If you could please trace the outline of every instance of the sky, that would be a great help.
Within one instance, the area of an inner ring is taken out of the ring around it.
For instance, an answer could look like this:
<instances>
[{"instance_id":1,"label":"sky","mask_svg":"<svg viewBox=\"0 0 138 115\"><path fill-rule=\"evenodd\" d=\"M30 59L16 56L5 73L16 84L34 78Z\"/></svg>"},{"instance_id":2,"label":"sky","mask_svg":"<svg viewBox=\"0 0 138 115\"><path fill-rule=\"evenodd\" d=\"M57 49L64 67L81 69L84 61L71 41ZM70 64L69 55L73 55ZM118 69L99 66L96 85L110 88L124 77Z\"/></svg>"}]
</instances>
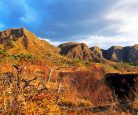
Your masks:
<instances>
[{"instance_id":1,"label":"sky","mask_svg":"<svg viewBox=\"0 0 138 115\"><path fill-rule=\"evenodd\" d=\"M71 41L78 42L82 42L86 43L89 47L96 46L100 47L104 49L108 49L109 47L117 45L118 46L127 46L131 45L138 44L138 0L0 0L0 31L10 28L17 28L24 27L37 35L41 39L43 39L57 46L62 43Z\"/></svg>"}]
</instances>

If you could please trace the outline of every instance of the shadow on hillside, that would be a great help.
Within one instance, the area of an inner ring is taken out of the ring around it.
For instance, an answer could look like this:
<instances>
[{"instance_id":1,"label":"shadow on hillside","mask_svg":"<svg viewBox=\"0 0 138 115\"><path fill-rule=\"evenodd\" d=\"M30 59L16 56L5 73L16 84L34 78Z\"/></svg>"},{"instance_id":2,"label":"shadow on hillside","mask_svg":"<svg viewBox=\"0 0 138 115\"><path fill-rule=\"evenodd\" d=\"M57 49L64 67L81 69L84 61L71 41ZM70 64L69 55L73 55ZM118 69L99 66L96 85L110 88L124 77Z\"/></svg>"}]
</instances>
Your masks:
<instances>
[{"instance_id":1,"label":"shadow on hillside","mask_svg":"<svg viewBox=\"0 0 138 115\"><path fill-rule=\"evenodd\" d=\"M111 89L113 97L114 97L114 100L117 104L118 108L119 108L124 111L128 111L128 109L130 113L132 111L131 108L132 104L136 99L138 95L137 93L138 87L137 88L138 84L138 74L122 74L114 73L110 73L106 75L105 78L105 82L107 86Z\"/></svg>"}]
</instances>

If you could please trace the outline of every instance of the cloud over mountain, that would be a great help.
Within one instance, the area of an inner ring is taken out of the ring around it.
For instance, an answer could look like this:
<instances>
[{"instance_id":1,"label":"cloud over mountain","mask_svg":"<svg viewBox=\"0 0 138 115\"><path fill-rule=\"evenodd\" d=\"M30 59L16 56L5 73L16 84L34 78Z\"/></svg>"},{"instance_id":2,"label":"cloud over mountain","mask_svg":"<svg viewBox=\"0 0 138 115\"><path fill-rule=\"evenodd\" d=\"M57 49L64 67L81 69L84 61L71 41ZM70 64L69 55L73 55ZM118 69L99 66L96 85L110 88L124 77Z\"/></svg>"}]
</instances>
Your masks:
<instances>
[{"instance_id":1,"label":"cloud over mountain","mask_svg":"<svg viewBox=\"0 0 138 115\"><path fill-rule=\"evenodd\" d=\"M138 2L137 0L129 1L131 0L103 0L105 1L97 0L59 0L43 0L40 4L40 0L27 1L29 0L17 0L19 1L13 0L9 1L5 0L0 2L0 30L3 30L7 28L16 27L25 27L34 32L38 36L42 38L48 38L52 41L59 43L65 41L83 41L87 42L91 45L96 44L106 49L106 43L109 46L116 44L125 45L134 45L134 43L138 43L137 39L138 37L138 32L137 34L138 26L137 22L138 20L138 15L137 17L138 10L137 6Z\"/></svg>"}]
</instances>

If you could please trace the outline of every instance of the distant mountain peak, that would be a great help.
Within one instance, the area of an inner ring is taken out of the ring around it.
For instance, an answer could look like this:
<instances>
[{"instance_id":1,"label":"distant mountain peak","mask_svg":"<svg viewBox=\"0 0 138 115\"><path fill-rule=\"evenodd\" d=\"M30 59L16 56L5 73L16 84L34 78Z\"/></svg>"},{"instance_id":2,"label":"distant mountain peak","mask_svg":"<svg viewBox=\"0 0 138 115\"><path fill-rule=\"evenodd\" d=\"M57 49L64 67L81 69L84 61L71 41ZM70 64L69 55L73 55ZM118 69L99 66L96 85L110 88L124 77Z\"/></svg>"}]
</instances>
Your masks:
<instances>
[{"instance_id":1,"label":"distant mountain peak","mask_svg":"<svg viewBox=\"0 0 138 115\"><path fill-rule=\"evenodd\" d=\"M119 62L134 62L138 61L138 44L135 45L130 47L114 46L110 47L108 50L104 50L96 46L89 48L88 47L85 43L67 42L69 43L62 44L58 47L61 49L61 54L67 56L69 58L75 58L82 59L87 61L92 60L105 60L105 59L110 61Z\"/></svg>"},{"instance_id":2,"label":"distant mountain peak","mask_svg":"<svg viewBox=\"0 0 138 115\"><path fill-rule=\"evenodd\" d=\"M138 50L138 44L136 44L132 47Z\"/></svg>"},{"instance_id":3,"label":"distant mountain peak","mask_svg":"<svg viewBox=\"0 0 138 115\"><path fill-rule=\"evenodd\" d=\"M108 49L111 50L123 49L123 47L121 46L113 46Z\"/></svg>"}]
</instances>

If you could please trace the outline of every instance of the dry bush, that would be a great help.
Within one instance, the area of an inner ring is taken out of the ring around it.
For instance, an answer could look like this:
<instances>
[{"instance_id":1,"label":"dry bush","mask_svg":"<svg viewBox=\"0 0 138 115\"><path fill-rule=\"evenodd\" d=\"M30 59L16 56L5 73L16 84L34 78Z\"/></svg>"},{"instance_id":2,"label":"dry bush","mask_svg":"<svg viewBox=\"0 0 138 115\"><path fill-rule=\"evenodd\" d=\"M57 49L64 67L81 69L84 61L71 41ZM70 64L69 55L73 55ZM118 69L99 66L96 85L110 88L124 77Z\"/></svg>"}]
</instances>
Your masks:
<instances>
[{"instance_id":1,"label":"dry bush","mask_svg":"<svg viewBox=\"0 0 138 115\"><path fill-rule=\"evenodd\" d=\"M103 68L103 67L98 64L92 64L92 65L87 68L88 69L77 71L71 72L67 72L63 73L62 71L61 77L63 78L63 91L62 95L64 98L64 100L61 100L61 103L65 102L64 103L64 104L68 102L69 102L71 106L72 103L72 106L77 106L84 105L93 107L93 106L106 104L110 102L112 97L111 91L104 85L104 81L103 79L105 72ZM81 100L85 101L83 102L85 103L80 104Z\"/></svg>"},{"instance_id":2,"label":"dry bush","mask_svg":"<svg viewBox=\"0 0 138 115\"><path fill-rule=\"evenodd\" d=\"M65 68L60 74L59 72L59 68L61 67L52 66L54 65L50 63L52 62L43 61L39 61L34 63L25 61L26 60L22 60L18 63L17 67L13 67L12 64L11 64L6 67L10 67L6 71L0 70L0 72L2 71L5 73L0 75L0 114L13 114L15 113L19 114L19 113L28 115L33 114L56 114L61 112L60 108L61 106L70 107L79 107L81 108L86 107L105 106L109 104L109 102L112 106L114 106L109 109L108 113L116 112L116 103L113 99L111 91L104 85L104 81L103 78L105 74L105 70L103 65L97 64L92 64L87 67L78 69L73 69L75 68L65 70ZM137 99L133 105L135 109L136 106L137 108Z\"/></svg>"},{"instance_id":3,"label":"dry bush","mask_svg":"<svg viewBox=\"0 0 138 115\"><path fill-rule=\"evenodd\" d=\"M33 65L24 61L22 61L17 65L13 65L15 72L9 72L1 74L0 77L1 81L0 82L0 90L1 88L0 95L0 114L24 114L28 115L33 114L38 114L36 115L47 113L55 113L59 111L59 107L57 105L57 92L55 92L55 88L51 85L51 88L47 87L48 80L49 74L48 67L41 64L40 63ZM40 72L40 73L38 72L39 70ZM51 80L50 83L52 82Z\"/></svg>"}]
</instances>

